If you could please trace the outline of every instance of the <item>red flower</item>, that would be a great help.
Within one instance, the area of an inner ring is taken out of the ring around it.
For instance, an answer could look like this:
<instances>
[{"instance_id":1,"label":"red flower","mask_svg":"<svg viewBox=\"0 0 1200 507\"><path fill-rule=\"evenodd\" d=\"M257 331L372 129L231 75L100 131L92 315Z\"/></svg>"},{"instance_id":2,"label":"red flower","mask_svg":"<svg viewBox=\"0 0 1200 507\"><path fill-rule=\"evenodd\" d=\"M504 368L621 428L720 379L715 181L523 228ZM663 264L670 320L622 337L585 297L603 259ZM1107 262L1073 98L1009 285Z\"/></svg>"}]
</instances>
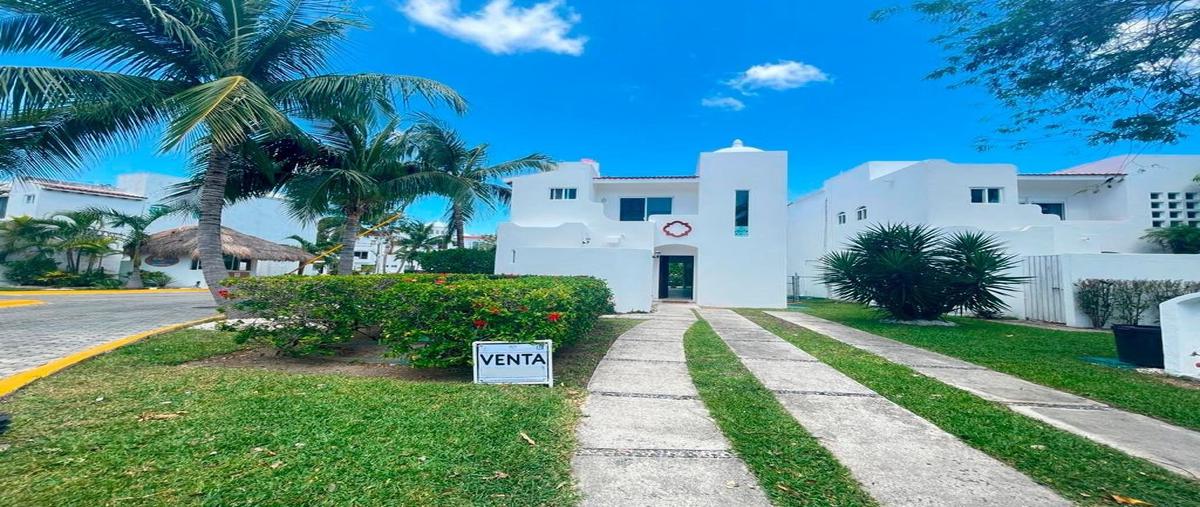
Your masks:
<instances>
[{"instance_id":1,"label":"red flower","mask_svg":"<svg viewBox=\"0 0 1200 507\"><path fill-rule=\"evenodd\" d=\"M222 298L225 299L229 298L230 292L227 288L222 288L217 291L217 295Z\"/></svg>"},{"instance_id":2,"label":"red flower","mask_svg":"<svg viewBox=\"0 0 1200 507\"><path fill-rule=\"evenodd\" d=\"M434 283L440 285L442 285L446 283L446 280L443 278L437 278Z\"/></svg>"},{"instance_id":3,"label":"red flower","mask_svg":"<svg viewBox=\"0 0 1200 507\"><path fill-rule=\"evenodd\" d=\"M548 314L548 320L551 322L557 322L561 319L561 314L558 312L552 312Z\"/></svg>"},{"instance_id":4,"label":"red flower","mask_svg":"<svg viewBox=\"0 0 1200 507\"><path fill-rule=\"evenodd\" d=\"M487 326L487 322L481 319L477 319L473 321L473 324L476 329L482 329Z\"/></svg>"}]
</instances>

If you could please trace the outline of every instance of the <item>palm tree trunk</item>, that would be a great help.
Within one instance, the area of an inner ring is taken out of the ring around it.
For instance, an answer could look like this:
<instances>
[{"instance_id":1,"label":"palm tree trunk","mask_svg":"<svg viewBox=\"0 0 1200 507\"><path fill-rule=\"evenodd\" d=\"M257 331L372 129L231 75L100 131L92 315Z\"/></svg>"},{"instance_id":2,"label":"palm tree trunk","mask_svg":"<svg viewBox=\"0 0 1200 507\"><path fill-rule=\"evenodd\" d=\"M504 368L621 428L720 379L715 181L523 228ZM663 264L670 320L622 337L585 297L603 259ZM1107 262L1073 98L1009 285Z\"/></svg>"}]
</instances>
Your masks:
<instances>
[{"instance_id":1,"label":"palm tree trunk","mask_svg":"<svg viewBox=\"0 0 1200 507\"><path fill-rule=\"evenodd\" d=\"M456 204L452 206L451 226L453 227L453 232L456 236L455 243L458 248L465 248L464 232L465 226L461 212L461 208Z\"/></svg>"},{"instance_id":2,"label":"palm tree trunk","mask_svg":"<svg viewBox=\"0 0 1200 507\"><path fill-rule=\"evenodd\" d=\"M124 287L132 289L139 289L144 287L140 269L141 261L139 247L134 247L131 253L131 270L130 275Z\"/></svg>"},{"instance_id":3,"label":"palm tree trunk","mask_svg":"<svg viewBox=\"0 0 1200 507\"><path fill-rule=\"evenodd\" d=\"M354 251L359 225L360 213L356 211L346 213L346 220L342 234L342 245L339 260L338 274L341 275L353 274Z\"/></svg>"},{"instance_id":4,"label":"palm tree trunk","mask_svg":"<svg viewBox=\"0 0 1200 507\"><path fill-rule=\"evenodd\" d=\"M226 302L217 292L221 289L220 282L229 277L224 261L221 240L221 219L230 158L224 151L214 148L208 159L199 196L199 216L197 228L197 248L199 255L204 279L214 300L220 306Z\"/></svg>"},{"instance_id":5,"label":"palm tree trunk","mask_svg":"<svg viewBox=\"0 0 1200 507\"><path fill-rule=\"evenodd\" d=\"M304 275L305 268L307 264L307 261L300 261L299 264L297 272L298 275Z\"/></svg>"},{"instance_id":6,"label":"palm tree trunk","mask_svg":"<svg viewBox=\"0 0 1200 507\"><path fill-rule=\"evenodd\" d=\"M394 236L389 234L385 251L381 272L383 274L387 274L388 269L387 264L393 253L394 249Z\"/></svg>"}]
</instances>

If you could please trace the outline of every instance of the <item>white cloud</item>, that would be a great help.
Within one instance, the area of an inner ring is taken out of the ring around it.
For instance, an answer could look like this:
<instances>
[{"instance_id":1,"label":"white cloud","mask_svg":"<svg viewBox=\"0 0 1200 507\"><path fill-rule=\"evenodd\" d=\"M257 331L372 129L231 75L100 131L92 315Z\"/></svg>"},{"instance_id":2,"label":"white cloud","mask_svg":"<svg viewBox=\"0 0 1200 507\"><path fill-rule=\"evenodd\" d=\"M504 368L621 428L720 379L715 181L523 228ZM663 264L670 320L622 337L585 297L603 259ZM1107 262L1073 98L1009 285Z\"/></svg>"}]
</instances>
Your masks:
<instances>
[{"instance_id":1,"label":"white cloud","mask_svg":"<svg viewBox=\"0 0 1200 507\"><path fill-rule=\"evenodd\" d=\"M752 66L737 77L724 83L745 93L756 89L765 88L775 90L784 90L802 87L812 82L826 82L830 80L829 76L815 66L801 62L786 60L782 60L776 63L763 64Z\"/></svg>"},{"instance_id":2,"label":"white cloud","mask_svg":"<svg viewBox=\"0 0 1200 507\"><path fill-rule=\"evenodd\" d=\"M581 20L580 16L564 4L563 0L550 0L527 7L514 6L511 0L490 0L480 10L469 13L460 12L460 0L405 0L399 7L400 11L415 23L429 27L445 35L476 44L494 54L509 54L521 52L542 51L578 56L582 54L588 38L580 36L571 36L569 32Z\"/></svg>"},{"instance_id":3,"label":"white cloud","mask_svg":"<svg viewBox=\"0 0 1200 507\"><path fill-rule=\"evenodd\" d=\"M721 109L732 111L742 111L746 106L742 101L732 97L709 97L701 100L701 105L705 107Z\"/></svg>"}]
</instances>

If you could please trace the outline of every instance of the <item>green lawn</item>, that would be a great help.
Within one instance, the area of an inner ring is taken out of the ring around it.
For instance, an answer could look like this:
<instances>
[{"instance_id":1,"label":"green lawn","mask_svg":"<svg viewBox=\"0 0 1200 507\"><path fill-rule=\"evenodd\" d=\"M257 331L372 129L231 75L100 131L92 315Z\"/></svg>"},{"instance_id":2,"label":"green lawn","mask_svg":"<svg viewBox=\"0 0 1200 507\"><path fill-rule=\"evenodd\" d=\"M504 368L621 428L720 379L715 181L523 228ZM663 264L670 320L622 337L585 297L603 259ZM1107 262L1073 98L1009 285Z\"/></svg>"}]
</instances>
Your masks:
<instances>
[{"instance_id":1,"label":"green lawn","mask_svg":"<svg viewBox=\"0 0 1200 507\"><path fill-rule=\"evenodd\" d=\"M0 441L0 505L210 504L215 505L564 505L577 501L568 470L578 413L575 386L583 385L610 341L637 321L604 319L575 352L566 351L556 362L566 387L480 386L456 383L433 383L180 365L191 360L237 349L227 333L184 331L152 338L105 355L40 381L0 402L0 411L13 413L14 426Z\"/></svg>"},{"instance_id":2,"label":"green lawn","mask_svg":"<svg viewBox=\"0 0 1200 507\"><path fill-rule=\"evenodd\" d=\"M973 319L952 319L958 327L922 327L883 323L879 313L859 305L826 301L805 301L802 310L806 313L906 343L938 352L1016 376L1040 384L1063 390L1195 430L1200 430L1200 390L1173 385L1157 377L1132 371L1094 365L1080 360L1081 356L1117 357L1111 334L1051 330Z\"/></svg>"},{"instance_id":3,"label":"green lawn","mask_svg":"<svg viewBox=\"0 0 1200 507\"><path fill-rule=\"evenodd\" d=\"M796 421L741 363L736 356L704 321L699 321L687 331L684 342L689 370L703 401L739 456L745 461L775 505L863 506L875 504L842 465L809 434Z\"/></svg>"},{"instance_id":4,"label":"green lawn","mask_svg":"<svg viewBox=\"0 0 1200 507\"><path fill-rule=\"evenodd\" d=\"M1162 506L1200 505L1200 483L1183 478L1154 465L1016 413L1004 407L917 373L908 368L773 317L756 310L739 310L743 315L887 398L924 418L972 446L1012 466L1038 482L1053 488L1066 498L1081 504L1113 505L1111 494L1134 498ZM997 327L1004 324L982 323ZM1011 502L1019 506L1019 498Z\"/></svg>"}]
</instances>

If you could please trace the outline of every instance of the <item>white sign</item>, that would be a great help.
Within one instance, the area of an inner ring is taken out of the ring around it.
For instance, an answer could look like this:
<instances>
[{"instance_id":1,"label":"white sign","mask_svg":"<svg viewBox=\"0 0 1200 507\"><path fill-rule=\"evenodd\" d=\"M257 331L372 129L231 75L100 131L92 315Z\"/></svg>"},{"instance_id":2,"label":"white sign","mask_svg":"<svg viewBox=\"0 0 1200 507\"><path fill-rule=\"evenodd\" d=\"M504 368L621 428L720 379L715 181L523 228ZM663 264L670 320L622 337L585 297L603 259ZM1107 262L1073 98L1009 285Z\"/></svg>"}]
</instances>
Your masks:
<instances>
[{"instance_id":1,"label":"white sign","mask_svg":"<svg viewBox=\"0 0 1200 507\"><path fill-rule=\"evenodd\" d=\"M546 384L553 387L552 364L552 343L549 339L525 343L480 341L473 343L474 371L474 382L486 384Z\"/></svg>"}]
</instances>

